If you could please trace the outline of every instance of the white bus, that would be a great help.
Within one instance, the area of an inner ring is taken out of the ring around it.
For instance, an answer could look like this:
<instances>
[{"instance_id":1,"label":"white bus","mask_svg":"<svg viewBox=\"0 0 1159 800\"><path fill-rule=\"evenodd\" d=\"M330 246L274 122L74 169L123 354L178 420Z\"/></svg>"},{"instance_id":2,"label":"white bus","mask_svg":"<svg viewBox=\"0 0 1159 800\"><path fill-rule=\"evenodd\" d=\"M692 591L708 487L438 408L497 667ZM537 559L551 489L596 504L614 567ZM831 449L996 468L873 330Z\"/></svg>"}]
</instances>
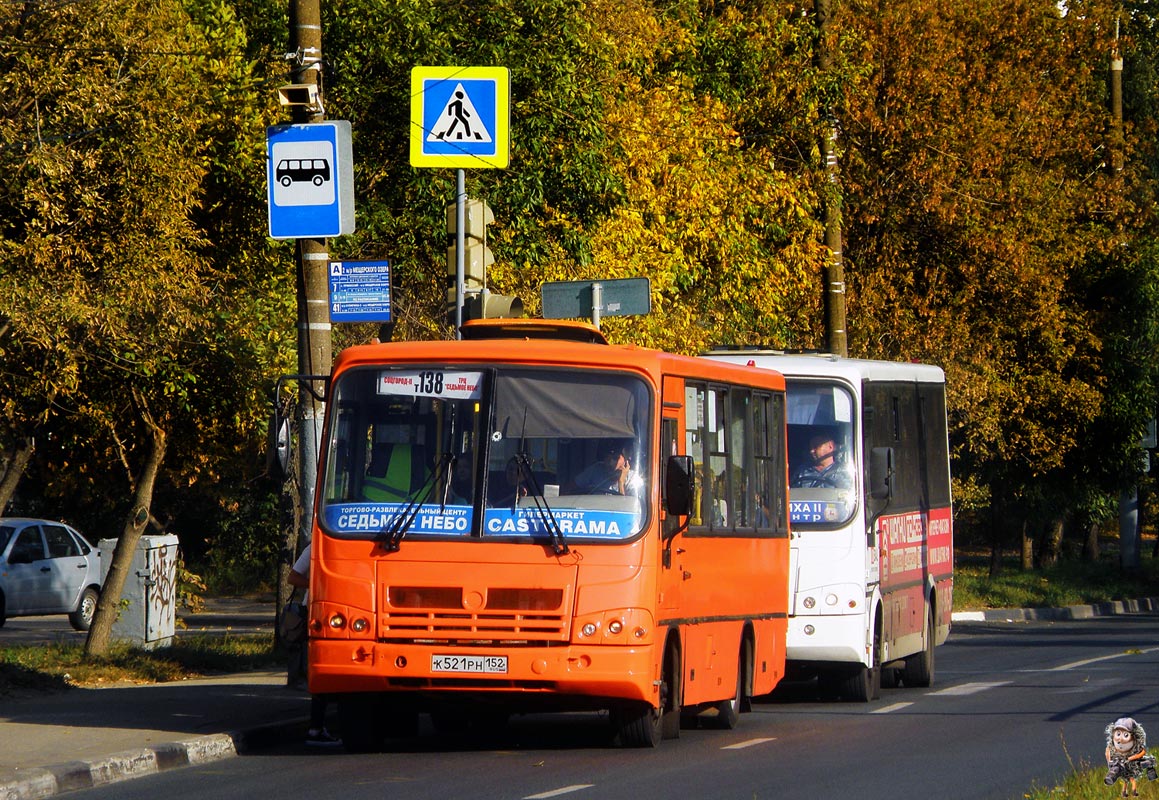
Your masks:
<instances>
[{"instance_id":1,"label":"white bus","mask_svg":"<svg viewBox=\"0 0 1159 800\"><path fill-rule=\"evenodd\" d=\"M823 692L858 701L877 699L881 685L931 686L934 678L934 647L945 642L950 630L953 576L952 520L944 373L932 365L837 358L830 355L794 355L762 350L712 350L706 357L775 370L786 376L791 525L790 612L787 651L789 678L817 677ZM834 449L836 465L825 469L812 459Z\"/></svg>"}]
</instances>

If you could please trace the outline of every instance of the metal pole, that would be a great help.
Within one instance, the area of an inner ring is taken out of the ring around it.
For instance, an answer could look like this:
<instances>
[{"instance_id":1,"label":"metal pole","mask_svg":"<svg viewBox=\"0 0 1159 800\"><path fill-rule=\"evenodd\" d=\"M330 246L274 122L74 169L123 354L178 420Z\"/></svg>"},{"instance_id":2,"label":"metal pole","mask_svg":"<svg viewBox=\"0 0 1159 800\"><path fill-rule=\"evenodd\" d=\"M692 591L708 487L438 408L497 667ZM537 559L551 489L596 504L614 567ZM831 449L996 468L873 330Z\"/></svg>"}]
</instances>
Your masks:
<instances>
[{"instance_id":1,"label":"metal pole","mask_svg":"<svg viewBox=\"0 0 1159 800\"><path fill-rule=\"evenodd\" d=\"M600 329L600 322L601 310L603 306L603 288L601 283L597 281L592 283L592 314L591 314L593 326L598 330Z\"/></svg>"},{"instance_id":2,"label":"metal pole","mask_svg":"<svg viewBox=\"0 0 1159 800\"><path fill-rule=\"evenodd\" d=\"M461 339L461 326L463 322L463 311L465 303L466 213L465 169L458 169L456 173L456 299L455 326L455 339Z\"/></svg>"}]
</instances>

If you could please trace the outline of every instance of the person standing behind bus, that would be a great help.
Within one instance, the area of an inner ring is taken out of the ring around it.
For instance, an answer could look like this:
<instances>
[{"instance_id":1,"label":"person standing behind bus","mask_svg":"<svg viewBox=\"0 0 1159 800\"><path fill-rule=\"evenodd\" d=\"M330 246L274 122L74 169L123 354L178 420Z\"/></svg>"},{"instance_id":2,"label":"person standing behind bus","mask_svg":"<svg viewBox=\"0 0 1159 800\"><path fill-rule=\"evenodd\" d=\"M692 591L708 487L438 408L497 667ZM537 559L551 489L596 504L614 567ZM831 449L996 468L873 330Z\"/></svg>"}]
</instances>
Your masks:
<instances>
[{"instance_id":1,"label":"person standing behind bus","mask_svg":"<svg viewBox=\"0 0 1159 800\"><path fill-rule=\"evenodd\" d=\"M342 747L342 741L329 733L325 726L325 719L329 698L326 694L311 694L310 720L305 744L312 746L331 747ZM293 566L287 578L291 586L305 590L303 602L308 609L309 574L311 545L307 544ZM301 645L300 656L303 662L305 661L308 644L308 640ZM299 667L302 674L307 670L304 663Z\"/></svg>"},{"instance_id":2,"label":"person standing behind bus","mask_svg":"<svg viewBox=\"0 0 1159 800\"><path fill-rule=\"evenodd\" d=\"M811 462L798 470L794 477L792 485L795 488L850 488L851 482L849 473L837 459L837 449L834 437L828 434L818 434L811 437L809 443L809 451Z\"/></svg>"}]
</instances>

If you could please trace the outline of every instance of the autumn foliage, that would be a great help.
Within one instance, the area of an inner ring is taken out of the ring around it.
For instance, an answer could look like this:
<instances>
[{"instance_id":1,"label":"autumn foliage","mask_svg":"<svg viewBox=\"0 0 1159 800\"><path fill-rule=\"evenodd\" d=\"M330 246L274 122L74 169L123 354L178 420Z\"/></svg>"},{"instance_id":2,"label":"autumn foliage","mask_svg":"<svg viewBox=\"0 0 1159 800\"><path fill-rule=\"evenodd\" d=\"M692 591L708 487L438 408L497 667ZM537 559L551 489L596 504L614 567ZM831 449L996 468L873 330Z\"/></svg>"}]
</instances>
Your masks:
<instances>
[{"instance_id":1,"label":"autumn foliage","mask_svg":"<svg viewBox=\"0 0 1159 800\"><path fill-rule=\"evenodd\" d=\"M838 207L842 218L850 355L937 363L947 371L959 509L998 509L999 527L1105 517L1107 499L1136 481L1140 437L1156 409L1157 276L1154 197L1156 35L1147 5L1027 0L831 0L830 63L818 67L814 4L677 0L513 0L501 3L344 0L323 5L326 115L352 121L356 167L357 232L328 243L334 257L391 259L398 338L446 338L444 208L454 195L454 174L408 165L409 71L415 65L504 65L513 73L512 160L508 170L470 170L467 191L493 207L491 289L520 296L535 315L543 282L587 278L648 277L653 311L648 317L606 317L602 326L611 339L694 353L718 343L813 349L824 345L822 208ZM292 246L267 239L264 200L264 127L281 119L273 88L286 80L287 11L272 0L79 1L6 5L0 16L5 65L0 82L0 507L70 519L89 531L116 532L133 511L154 425L168 437L150 509L176 530L195 559L270 564L276 554L277 486L265 478L266 419L276 378L294 370L295 284ZM1110 115L1111 53L1124 56L1124 125ZM839 181L828 182L818 142L836 128ZM374 332L355 326L335 331L335 350Z\"/></svg>"}]
</instances>

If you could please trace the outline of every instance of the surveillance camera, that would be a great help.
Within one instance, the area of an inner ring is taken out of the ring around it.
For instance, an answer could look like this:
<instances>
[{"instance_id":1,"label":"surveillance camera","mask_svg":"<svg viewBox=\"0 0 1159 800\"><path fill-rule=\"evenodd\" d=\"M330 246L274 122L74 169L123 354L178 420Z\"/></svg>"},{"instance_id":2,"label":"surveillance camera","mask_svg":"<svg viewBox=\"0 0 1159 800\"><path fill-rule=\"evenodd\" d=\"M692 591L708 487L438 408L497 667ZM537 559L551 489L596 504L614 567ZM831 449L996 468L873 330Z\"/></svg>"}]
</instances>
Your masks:
<instances>
[{"instance_id":1,"label":"surveillance camera","mask_svg":"<svg viewBox=\"0 0 1159 800\"><path fill-rule=\"evenodd\" d=\"M278 88L279 103L283 106L294 107L302 107L317 111L321 110L318 88L316 84L289 84Z\"/></svg>"}]
</instances>

